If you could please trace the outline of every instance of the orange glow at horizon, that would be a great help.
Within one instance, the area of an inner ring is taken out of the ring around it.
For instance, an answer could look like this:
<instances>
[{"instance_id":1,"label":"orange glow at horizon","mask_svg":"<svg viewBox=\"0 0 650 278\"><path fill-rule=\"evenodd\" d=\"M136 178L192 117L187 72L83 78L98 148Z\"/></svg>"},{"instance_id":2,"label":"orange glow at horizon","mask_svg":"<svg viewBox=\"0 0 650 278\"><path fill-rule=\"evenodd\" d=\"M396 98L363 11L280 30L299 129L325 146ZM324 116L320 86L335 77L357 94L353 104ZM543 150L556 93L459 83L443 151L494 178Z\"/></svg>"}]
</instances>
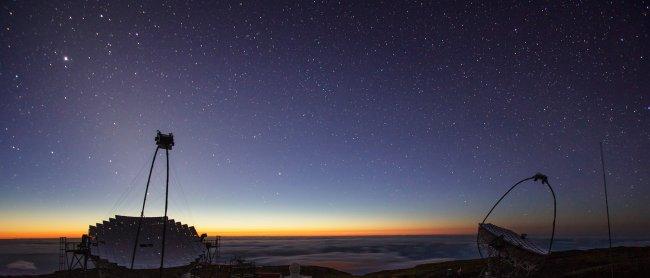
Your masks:
<instances>
[{"instance_id":1,"label":"orange glow at horizon","mask_svg":"<svg viewBox=\"0 0 650 278\"><path fill-rule=\"evenodd\" d=\"M190 221L185 221L185 217L171 216L169 217L195 227L199 234L206 233L210 236L339 236L417 235L452 235L471 234L475 232L474 225L468 225L471 221L456 219L436 218L431 216L411 215L380 217L372 215L347 215L345 219L335 215L315 214L307 214L299 213L273 213L262 217L253 213L238 213L207 215L199 214ZM63 237L78 238L88 232L88 227L104 219L98 219L91 213L85 213L74 218L61 217L60 213L50 211L39 216L25 212L4 215L0 220L0 239L39 238L54 238Z\"/></svg>"},{"instance_id":2,"label":"orange glow at horizon","mask_svg":"<svg viewBox=\"0 0 650 278\"><path fill-rule=\"evenodd\" d=\"M433 228L401 229L397 228L391 229L335 229L329 230L307 229L255 229L243 230L239 229L204 231L210 236L260 236L382 236L419 235L458 235L473 234L474 228L467 228L459 227L457 228Z\"/></svg>"},{"instance_id":3,"label":"orange glow at horizon","mask_svg":"<svg viewBox=\"0 0 650 278\"><path fill-rule=\"evenodd\" d=\"M459 235L472 234L475 229L468 227L456 227L452 228L421 228L405 229L395 228L373 229L346 229L342 228L336 229L307 229L275 228L261 228L239 229L235 228L217 229L198 229L198 234L206 233L210 236L224 236L233 237L256 236L325 236L388 236L393 235L397 236L402 235ZM88 230L74 229L53 229L51 230L16 230L0 231L0 239L18 239L41 238L56 238L60 237L79 238L82 234L86 234Z\"/></svg>"}]
</instances>

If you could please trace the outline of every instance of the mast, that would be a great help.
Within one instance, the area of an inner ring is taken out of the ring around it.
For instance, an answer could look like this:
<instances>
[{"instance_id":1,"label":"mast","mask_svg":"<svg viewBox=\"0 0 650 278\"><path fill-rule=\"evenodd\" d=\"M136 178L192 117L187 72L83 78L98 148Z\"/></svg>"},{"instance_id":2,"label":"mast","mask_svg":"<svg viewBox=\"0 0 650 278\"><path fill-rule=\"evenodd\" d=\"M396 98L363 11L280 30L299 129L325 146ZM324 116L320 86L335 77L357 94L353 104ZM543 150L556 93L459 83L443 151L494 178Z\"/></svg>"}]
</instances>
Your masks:
<instances>
[{"instance_id":1,"label":"mast","mask_svg":"<svg viewBox=\"0 0 650 278\"><path fill-rule=\"evenodd\" d=\"M610 217L609 211L608 198L606 178L606 174L604 158L603 149L603 143L601 140L600 145L600 151L601 161L603 176L603 183L605 196L606 212L607 218L608 232L609 246L608 253L610 268L611 277L613 278L614 276L613 264L612 259L612 255L611 251L612 247L611 230Z\"/></svg>"}]
</instances>

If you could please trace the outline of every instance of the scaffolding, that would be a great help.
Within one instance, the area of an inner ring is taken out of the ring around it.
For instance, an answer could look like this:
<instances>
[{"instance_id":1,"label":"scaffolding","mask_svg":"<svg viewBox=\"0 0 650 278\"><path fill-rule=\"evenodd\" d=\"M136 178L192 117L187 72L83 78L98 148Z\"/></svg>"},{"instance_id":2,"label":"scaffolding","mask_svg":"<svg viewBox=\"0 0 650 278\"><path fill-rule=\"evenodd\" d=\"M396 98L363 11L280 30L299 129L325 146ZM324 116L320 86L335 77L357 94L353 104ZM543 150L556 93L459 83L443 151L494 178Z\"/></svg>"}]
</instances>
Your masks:
<instances>
[{"instance_id":1,"label":"scaffolding","mask_svg":"<svg viewBox=\"0 0 650 278\"><path fill-rule=\"evenodd\" d=\"M66 237L60 237L59 240L59 271L67 270L67 265L68 265L67 261L67 257L66 253L67 239Z\"/></svg>"},{"instance_id":2,"label":"scaffolding","mask_svg":"<svg viewBox=\"0 0 650 278\"><path fill-rule=\"evenodd\" d=\"M59 237L59 270L72 271L70 270L80 269L84 271L88 270L88 260L91 259L90 254L89 245L90 241L87 235L83 235L80 242L71 242L65 237Z\"/></svg>"},{"instance_id":3,"label":"scaffolding","mask_svg":"<svg viewBox=\"0 0 650 278\"><path fill-rule=\"evenodd\" d=\"M206 249L204 259L205 259L205 263L210 264L208 265L219 263L217 262L220 257L220 246L221 238L220 236L216 236L215 238L211 240L207 240L207 239L204 241ZM208 235L203 234L206 236Z\"/></svg>"}]
</instances>

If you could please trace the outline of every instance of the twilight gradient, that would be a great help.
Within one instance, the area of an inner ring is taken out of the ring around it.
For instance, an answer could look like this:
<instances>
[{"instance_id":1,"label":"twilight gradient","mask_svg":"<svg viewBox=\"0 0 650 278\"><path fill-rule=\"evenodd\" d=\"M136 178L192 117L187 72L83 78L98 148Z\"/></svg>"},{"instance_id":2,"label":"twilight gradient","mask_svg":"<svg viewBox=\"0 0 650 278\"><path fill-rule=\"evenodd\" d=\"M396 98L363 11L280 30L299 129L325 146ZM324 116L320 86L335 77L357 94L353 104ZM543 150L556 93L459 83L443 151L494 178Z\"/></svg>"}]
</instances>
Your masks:
<instances>
[{"instance_id":1,"label":"twilight gradient","mask_svg":"<svg viewBox=\"0 0 650 278\"><path fill-rule=\"evenodd\" d=\"M334 235L471 233L493 201L515 181L539 171L547 174L558 195L559 236L606 235L598 142L604 140L614 236L648 234L650 207L650 116L648 52L648 7L640 3L515 3L511 6L483 3L381 3L374 1L341 3L301 2L159 2L17 1L0 5L0 237L78 236L90 225L117 213L136 215L141 201L156 130L175 133L177 145L172 152L171 216L212 235ZM531 232L548 233L550 195L541 187L532 183L521 188L498 211L496 221ZM147 216L162 214L162 168L156 168Z\"/></svg>"}]
</instances>

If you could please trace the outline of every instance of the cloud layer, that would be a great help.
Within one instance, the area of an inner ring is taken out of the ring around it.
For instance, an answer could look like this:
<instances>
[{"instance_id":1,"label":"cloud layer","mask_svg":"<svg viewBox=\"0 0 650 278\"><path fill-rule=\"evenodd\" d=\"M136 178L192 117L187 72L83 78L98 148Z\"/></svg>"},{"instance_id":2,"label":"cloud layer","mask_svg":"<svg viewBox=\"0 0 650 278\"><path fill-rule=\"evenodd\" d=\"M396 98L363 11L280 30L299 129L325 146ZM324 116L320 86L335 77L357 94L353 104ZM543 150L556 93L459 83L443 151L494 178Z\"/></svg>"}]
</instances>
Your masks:
<instances>
[{"instance_id":1,"label":"cloud layer","mask_svg":"<svg viewBox=\"0 0 650 278\"><path fill-rule=\"evenodd\" d=\"M8 264L5 266L9 269L26 270L35 270L37 269L34 263L32 262L21 260L17 260L19 261L15 261Z\"/></svg>"},{"instance_id":2,"label":"cloud layer","mask_svg":"<svg viewBox=\"0 0 650 278\"><path fill-rule=\"evenodd\" d=\"M361 274L385 269L406 268L420 264L447 260L472 258L478 256L474 246L473 237L464 236L434 237L420 236L422 237L331 237L309 238L267 238L263 239L239 238L228 238L223 241L222 250L225 259L236 257L241 257L253 260L259 264L268 265L285 265L294 262L306 265L315 265L331 267L355 274Z\"/></svg>"}]
</instances>

